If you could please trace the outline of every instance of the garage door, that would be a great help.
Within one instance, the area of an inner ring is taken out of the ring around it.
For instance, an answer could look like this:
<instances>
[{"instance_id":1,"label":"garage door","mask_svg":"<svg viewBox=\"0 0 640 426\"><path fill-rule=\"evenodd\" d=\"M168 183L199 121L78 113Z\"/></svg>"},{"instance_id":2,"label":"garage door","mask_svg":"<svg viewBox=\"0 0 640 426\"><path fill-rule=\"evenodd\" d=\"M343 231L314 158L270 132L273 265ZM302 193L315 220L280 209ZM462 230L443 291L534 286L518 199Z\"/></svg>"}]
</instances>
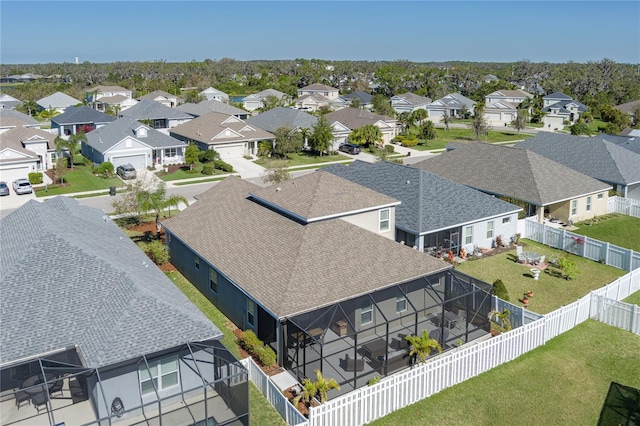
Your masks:
<instances>
[{"instance_id":1,"label":"garage door","mask_svg":"<svg viewBox=\"0 0 640 426\"><path fill-rule=\"evenodd\" d=\"M115 168L121 165L129 163L136 169L142 169L146 168L146 154L140 154L136 155L117 157L112 157L112 162Z\"/></svg>"},{"instance_id":2,"label":"garage door","mask_svg":"<svg viewBox=\"0 0 640 426\"><path fill-rule=\"evenodd\" d=\"M236 145L218 146L214 147L215 151L219 153L221 160L237 158L242 158L244 154L244 144Z\"/></svg>"},{"instance_id":3,"label":"garage door","mask_svg":"<svg viewBox=\"0 0 640 426\"><path fill-rule=\"evenodd\" d=\"M490 124L493 123L497 123L501 122L501 114L499 113L485 113L484 116L485 120Z\"/></svg>"},{"instance_id":4,"label":"garage door","mask_svg":"<svg viewBox=\"0 0 640 426\"><path fill-rule=\"evenodd\" d=\"M31 166L16 166L12 167L8 166L0 169L0 181L5 181L10 186L13 181L21 178L28 179L28 175L31 170Z\"/></svg>"}]
</instances>

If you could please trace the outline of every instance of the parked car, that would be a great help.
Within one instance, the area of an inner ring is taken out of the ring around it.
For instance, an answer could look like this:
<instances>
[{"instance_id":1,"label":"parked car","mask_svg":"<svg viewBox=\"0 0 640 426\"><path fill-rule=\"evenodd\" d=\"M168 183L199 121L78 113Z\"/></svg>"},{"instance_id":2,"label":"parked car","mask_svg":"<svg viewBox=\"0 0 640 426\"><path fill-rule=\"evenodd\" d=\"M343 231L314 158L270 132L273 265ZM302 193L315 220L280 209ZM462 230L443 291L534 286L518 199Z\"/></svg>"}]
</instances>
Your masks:
<instances>
[{"instance_id":1,"label":"parked car","mask_svg":"<svg viewBox=\"0 0 640 426\"><path fill-rule=\"evenodd\" d=\"M15 193L19 195L24 194L32 193L33 191L32 187L28 179L18 179L14 181L12 185Z\"/></svg>"},{"instance_id":2,"label":"parked car","mask_svg":"<svg viewBox=\"0 0 640 426\"><path fill-rule=\"evenodd\" d=\"M116 171L117 175L121 177L123 179L134 179L138 176L137 175L135 168L130 164L125 164L117 167Z\"/></svg>"},{"instance_id":3,"label":"parked car","mask_svg":"<svg viewBox=\"0 0 640 426\"><path fill-rule=\"evenodd\" d=\"M5 196L10 195L10 191L8 186L5 181L0 181L0 196Z\"/></svg>"},{"instance_id":4,"label":"parked car","mask_svg":"<svg viewBox=\"0 0 640 426\"><path fill-rule=\"evenodd\" d=\"M360 146L358 145L353 144L349 143L344 143L339 146L339 151L345 152L353 155L358 154L361 152Z\"/></svg>"}]
</instances>

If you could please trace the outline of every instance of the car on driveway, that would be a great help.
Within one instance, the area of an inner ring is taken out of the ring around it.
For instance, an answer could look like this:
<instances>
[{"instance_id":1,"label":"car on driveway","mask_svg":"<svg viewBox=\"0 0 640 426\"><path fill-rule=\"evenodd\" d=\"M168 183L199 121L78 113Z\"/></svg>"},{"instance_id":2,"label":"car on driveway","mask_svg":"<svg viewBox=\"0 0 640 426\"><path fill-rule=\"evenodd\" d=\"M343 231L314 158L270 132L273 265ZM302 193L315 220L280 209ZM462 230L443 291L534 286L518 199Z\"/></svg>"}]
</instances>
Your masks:
<instances>
[{"instance_id":1,"label":"car on driveway","mask_svg":"<svg viewBox=\"0 0 640 426\"><path fill-rule=\"evenodd\" d=\"M14 181L12 185L15 193L19 195L24 194L28 194L33 192L33 190L29 180L25 179L18 179Z\"/></svg>"},{"instance_id":2,"label":"car on driveway","mask_svg":"<svg viewBox=\"0 0 640 426\"><path fill-rule=\"evenodd\" d=\"M116 171L117 175L121 177L123 179L134 179L138 176L137 175L135 168L130 164L125 164L117 167Z\"/></svg>"},{"instance_id":3,"label":"car on driveway","mask_svg":"<svg viewBox=\"0 0 640 426\"><path fill-rule=\"evenodd\" d=\"M349 143L344 143L339 146L339 151L345 152L353 155L358 154L362 151L359 145L357 145Z\"/></svg>"},{"instance_id":4,"label":"car on driveway","mask_svg":"<svg viewBox=\"0 0 640 426\"><path fill-rule=\"evenodd\" d=\"M0 196L5 196L10 195L10 191L8 186L5 181L0 181Z\"/></svg>"}]
</instances>

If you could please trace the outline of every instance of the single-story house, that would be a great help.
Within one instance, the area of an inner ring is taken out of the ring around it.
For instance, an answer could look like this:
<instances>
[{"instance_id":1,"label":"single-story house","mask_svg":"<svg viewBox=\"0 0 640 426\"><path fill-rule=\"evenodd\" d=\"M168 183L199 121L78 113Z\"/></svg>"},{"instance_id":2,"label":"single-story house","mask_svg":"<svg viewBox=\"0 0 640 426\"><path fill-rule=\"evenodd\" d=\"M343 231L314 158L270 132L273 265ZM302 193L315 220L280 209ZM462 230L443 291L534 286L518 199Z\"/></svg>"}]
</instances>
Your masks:
<instances>
[{"instance_id":1,"label":"single-story house","mask_svg":"<svg viewBox=\"0 0 640 426\"><path fill-rule=\"evenodd\" d=\"M211 112L169 130L171 136L187 143L196 143L201 150L215 149L223 160L242 157L246 155L257 155L258 143L262 141L275 141L274 135L256 126L251 125L237 117L219 113Z\"/></svg>"},{"instance_id":2,"label":"single-story house","mask_svg":"<svg viewBox=\"0 0 640 426\"><path fill-rule=\"evenodd\" d=\"M5 108L9 109L13 109L23 104L23 102L5 93L0 93L0 109Z\"/></svg>"},{"instance_id":3,"label":"single-story house","mask_svg":"<svg viewBox=\"0 0 640 426\"><path fill-rule=\"evenodd\" d=\"M28 173L47 170L53 167L57 158L57 155L55 143L56 135L43 130L20 126L3 133L0 139L0 181L4 181L9 183L20 178L28 178Z\"/></svg>"},{"instance_id":4,"label":"single-story house","mask_svg":"<svg viewBox=\"0 0 640 426\"><path fill-rule=\"evenodd\" d=\"M240 119L244 120L251 116L250 112L241 109L223 102L216 100L207 100L197 103L199 104L186 103L179 106L178 109L196 118L203 115L213 112L234 116Z\"/></svg>"},{"instance_id":5,"label":"single-story house","mask_svg":"<svg viewBox=\"0 0 640 426\"><path fill-rule=\"evenodd\" d=\"M333 140L335 150L342 143L347 142L349 134L354 130L368 124L374 125L380 128L383 139L383 143L390 143L393 138L398 135L398 123L396 119L388 116L377 114L367 110L349 107L323 115L332 126L335 139Z\"/></svg>"},{"instance_id":6,"label":"single-story house","mask_svg":"<svg viewBox=\"0 0 640 426\"><path fill-rule=\"evenodd\" d=\"M500 79L496 76L491 74L488 74L484 76L483 79L485 83L490 83L490 82L499 80Z\"/></svg>"},{"instance_id":7,"label":"single-story house","mask_svg":"<svg viewBox=\"0 0 640 426\"><path fill-rule=\"evenodd\" d=\"M600 135L589 137L578 136L545 132L540 132L533 137L523 142L516 143L515 147L530 150L570 168L612 186L614 190L624 197L633 199L640 200L640 154L604 138Z\"/></svg>"},{"instance_id":8,"label":"single-story house","mask_svg":"<svg viewBox=\"0 0 640 426\"><path fill-rule=\"evenodd\" d=\"M118 86L111 86L100 85L90 88L85 91L85 99L87 104L100 111L105 111L108 107L117 105L120 110L125 109L135 104L136 100L132 96L133 92L131 90Z\"/></svg>"},{"instance_id":9,"label":"single-story house","mask_svg":"<svg viewBox=\"0 0 640 426\"><path fill-rule=\"evenodd\" d=\"M544 130L548 130L563 129L565 122L572 124L580 118L580 115L588 110L587 106L574 100L569 96L560 92L555 92L543 97L543 106L542 110L545 114L543 117Z\"/></svg>"},{"instance_id":10,"label":"single-story house","mask_svg":"<svg viewBox=\"0 0 640 426\"><path fill-rule=\"evenodd\" d=\"M308 113L293 108L277 107L251 117L246 120L247 123L257 126L271 133L275 133L277 129L285 127L289 128L293 130L300 129L307 129L312 130L318 121L318 118Z\"/></svg>"},{"instance_id":11,"label":"single-story house","mask_svg":"<svg viewBox=\"0 0 640 426\"><path fill-rule=\"evenodd\" d=\"M446 152L414 164L413 167L420 168L449 179L514 203L523 204L527 216L536 216L536 220L541 223L548 219L554 219L563 223L577 222L607 213L608 193L611 186L529 150L477 142L472 143L451 143Z\"/></svg>"},{"instance_id":12,"label":"single-story house","mask_svg":"<svg viewBox=\"0 0 640 426\"><path fill-rule=\"evenodd\" d=\"M184 163L184 154L187 144L166 134L129 117L122 117L86 135L87 141L81 143L82 155L97 164L109 161L116 167L128 163L137 169L173 164L179 164Z\"/></svg>"},{"instance_id":13,"label":"single-story house","mask_svg":"<svg viewBox=\"0 0 640 426\"><path fill-rule=\"evenodd\" d=\"M83 105L84 106L76 106L67 108L63 113L56 116L51 119L51 128L57 131L59 136L69 136L81 132L88 133L115 120L116 118L99 111Z\"/></svg>"},{"instance_id":14,"label":"single-story house","mask_svg":"<svg viewBox=\"0 0 640 426\"><path fill-rule=\"evenodd\" d=\"M621 132L619 135L610 135L602 133L603 134L597 135L607 141L611 142L619 146L632 151L640 154L640 129L633 129L638 133L636 134L628 131L626 135Z\"/></svg>"},{"instance_id":15,"label":"single-story house","mask_svg":"<svg viewBox=\"0 0 640 426\"><path fill-rule=\"evenodd\" d=\"M522 208L461 184L423 170L389 162L371 164L358 160L349 165L337 164L326 166L323 170L402 201L395 209L396 240L421 251L435 252L437 248L450 249L457 255L463 246L469 253L476 245L480 247L492 247L496 237L501 236L505 242L516 234L518 215Z\"/></svg>"},{"instance_id":16,"label":"single-story house","mask_svg":"<svg viewBox=\"0 0 640 426\"><path fill-rule=\"evenodd\" d=\"M267 89L262 91L249 95L243 98L243 107L249 111L253 111L257 109L264 108L266 99L271 98L276 99L279 106L284 106L291 102L291 96L287 94L274 89Z\"/></svg>"},{"instance_id":17,"label":"single-story house","mask_svg":"<svg viewBox=\"0 0 640 426\"><path fill-rule=\"evenodd\" d=\"M71 106L75 106L83 103L82 102L64 93L58 91L55 93L46 97L40 99L36 101L40 111L45 110L51 110L60 113L64 112L65 109Z\"/></svg>"},{"instance_id":18,"label":"single-story house","mask_svg":"<svg viewBox=\"0 0 640 426\"><path fill-rule=\"evenodd\" d=\"M428 117L431 121L438 122L444 117L446 111L450 117L458 118L462 118L465 112L465 111L473 115L476 103L476 102L458 93L452 93L443 97L428 104L425 108L430 116Z\"/></svg>"},{"instance_id":19,"label":"single-story house","mask_svg":"<svg viewBox=\"0 0 640 426\"><path fill-rule=\"evenodd\" d=\"M170 108L174 108L183 103L184 103L184 99L176 95L174 95L162 90L156 90L138 98L139 101L146 100L152 100L160 103Z\"/></svg>"},{"instance_id":20,"label":"single-story house","mask_svg":"<svg viewBox=\"0 0 640 426\"><path fill-rule=\"evenodd\" d=\"M185 123L193 119L191 115L179 109L166 106L158 102L151 100L141 100L135 105L119 113L119 117L128 117L146 123L151 127L158 130L164 130L172 128Z\"/></svg>"},{"instance_id":21,"label":"single-story house","mask_svg":"<svg viewBox=\"0 0 640 426\"><path fill-rule=\"evenodd\" d=\"M634 113L636 109L640 106L640 100L636 100L630 102L618 105L614 107L623 113L629 115L632 120L636 119L635 118L635 114Z\"/></svg>"},{"instance_id":22,"label":"single-story house","mask_svg":"<svg viewBox=\"0 0 640 426\"><path fill-rule=\"evenodd\" d=\"M329 108L331 104L331 100L323 95L317 94L310 94L308 95L304 95L295 99L293 101L296 108L303 111L307 111L312 112L317 111L323 108Z\"/></svg>"},{"instance_id":23,"label":"single-story house","mask_svg":"<svg viewBox=\"0 0 640 426\"><path fill-rule=\"evenodd\" d=\"M0 108L0 134L1 134L16 127L27 127L40 129L41 123L31 116L18 111L6 108Z\"/></svg>"},{"instance_id":24,"label":"single-story house","mask_svg":"<svg viewBox=\"0 0 640 426\"><path fill-rule=\"evenodd\" d=\"M3 425L118 424L248 424L248 380L246 370L221 343L222 334L102 210L82 206L73 198L57 197L44 203L32 200L0 220L2 277L0 288L2 296L0 348L0 395Z\"/></svg>"},{"instance_id":25,"label":"single-story house","mask_svg":"<svg viewBox=\"0 0 640 426\"><path fill-rule=\"evenodd\" d=\"M422 96L409 92L393 96L392 96L390 100L392 108L399 114L406 112L410 113L418 109L426 109L428 104L432 103L432 99L427 97Z\"/></svg>"},{"instance_id":26,"label":"single-story house","mask_svg":"<svg viewBox=\"0 0 640 426\"><path fill-rule=\"evenodd\" d=\"M219 101L225 103L229 103L229 95L223 92L212 87L207 88L202 91L198 93L202 97L206 100L214 100Z\"/></svg>"},{"instance_id":27,"label":"single-story house","mask_svg":"<svg viewBox=\"0 0 640 426\"><path fill-rule=\"evenodd\" d=\"M353 106L355 101L359 104L358 108L369 110L373 109L373 97L371 94L361 91L356 91L346 95L340 96L335 100L331 102L332 109L336 110Z\"/></svg>"},{"instance_id":28,"label":"single-story house","mask_svg":"<svg viewBox=\"0 0 640 426\"><path fill-rule=\"evenodd\" d=\"M466 342L489 334L487 315L491 307L488 285L453 271L450 264L393 241L397 200L326 172L318 171L277 185L261 187L235 177L227 178L201 195L198 201L173 218L163 221L172 262L180 272L241 329L255 331L258 337L277 351L278 362L300 380L313 375L314 369L320 369L325 377L337 379L343 393L364 385L374 376L384 376L410 366L404 336L427 331L447 349L455 347L458 341Z\"/></svg>"}]
</instances>

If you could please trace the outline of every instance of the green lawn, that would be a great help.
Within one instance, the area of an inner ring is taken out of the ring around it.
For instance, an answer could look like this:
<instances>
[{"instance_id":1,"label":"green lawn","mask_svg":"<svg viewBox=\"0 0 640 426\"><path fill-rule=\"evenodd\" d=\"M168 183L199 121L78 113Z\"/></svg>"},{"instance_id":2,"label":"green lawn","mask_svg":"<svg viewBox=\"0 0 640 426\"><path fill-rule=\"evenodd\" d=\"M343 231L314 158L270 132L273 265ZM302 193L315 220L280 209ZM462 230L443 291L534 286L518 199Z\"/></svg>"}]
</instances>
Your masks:
<instances>
[{"instance_id":1,"label":"green lawn","mask_svg":"<svg viewBox=\"0 0 640 426\"><path fill-rule=\"evenodd\" d=\"M589 319L584 323L550 341L545 345L514 360L375 421L373 425L515 425L596 425L611 382L615 382L640 389L640 369L637 364L640 351L640 336Z\"/></svg>"},{"instance_id":2,"label":"green lawn","mask_svg":"<svg viewBox=\"0 0 640 426\"><path fill-rule=\"evenodd\" d=\"M336 154L319 156L314 153L306 151L287 154L287 160L288 162L287 167L309 165L323 163L346 160L350 160L351 158L340 154ZM271 160L272 159L260 157L255 163L264 167L266 167Z\"/></svg>"},{"instance_id":3,"label":"green lawn","mask_svg":"<svg viewBox=\"0 0 640 426\"><path fill-rule=\"evenodd\" d=\"M456 141L468 142L476 140L475 132L471 129L455 128L448 130L436 128L436 139L428 141L428 145L419 145L410 148L422 151L427 150L444 149L449 142ZM490 131L487 138L482 138L482 141L493 143L498 142L516 141L531 137L534 135L524 133L508 132Z\"/></svg>"},{"instance_id":4,"label":"green lawn","mask_svg":"<svg viewBox=\"0 0 640 426\"><path fill-rule=\"evenodd\" d=\"M576 262L581 273L575 279L567 280L554 276L550 273L558 269L550 266L539 276L539 280L533 280L528 267L515 262L516 252L515 248L507 252L464 262L457 266L457 270L482 280L488 283L492 283L498 279L502 280L508 290L511 302L517 304L523 293L529 290L534 291L534 297L529 299L529 307L531 311L544 314L571 303L592 291L610 283L620 276L624 275L625 271L606 265L573 255L569 255L572 260ZM554 256L560 258L566 253L524 238L520 243L525 245L524 251L533 251L546 256L547 261Z\"/></svg>"},{"instance_id":5,"label":"green lawn","mask_svg":"<svg viewBox=\"0 0 640 426\"><path fill-rule=\"evenodd\" d=\"M65 194L88 191L107 189L112 186L119 187L125 186L122 180L116 177L112 178L104 178L93 175L91 167L83 165L76 165L64 175L64 181L67 185L63 186L55 185L50 185L46 188L39 188L34 191L37 197Z\"/></svg>"},{"instance_id":6,"label":"green lawn","mask_svg":"<svg viewBox=\"0 0 640 426\"><path fill-rule=\"evenodd\" d=\"M196 181L176 182L175 181L174 185L179 186L189 185L197 183L203 183L219 181L224 179L228 176L223 176L214 178L201 179Z\"/></svg>"},{"instance_id":7,"label":"green lawn","mask_svg":"<svg viewBox=\"0 0 640 426\"><path fill-rule=\"evenodd\" d=\"M640 240L638 230L640 230L640 218L633 217L620 214L607 214L609 215L600 216L588 221L576 223L577 229L572 232L590 237L622 247L632 249L635 251L640 251ZM629 232L634 229L636 232Z\"/></svg>"},{"instance_id":8,"label":"green lawn","mask_svg":"<svg viewBox=\"0 0 640 426\"><path fill-rule=\"evenodd\" d=\"M640 291L638 291L627 297L628 298L623 299L623 302L634 304L640 306Z\"/></svg>"},{"instance_id":9,"label":"green lawn","mask_svg":"<svg viewBox=\"0 0 640 426\"><path fill-rule=\"evenodd\" d=\"M169 174L159 175L160 179L164 181L170 181L188 179L208 177L202 173L203 163L198 163L194 165L192 170L189 170L189 166L182 167L174 172ZM214 174L226 174L228 173L217 169L213 169Z\"/></svg>"}]
</instances>

